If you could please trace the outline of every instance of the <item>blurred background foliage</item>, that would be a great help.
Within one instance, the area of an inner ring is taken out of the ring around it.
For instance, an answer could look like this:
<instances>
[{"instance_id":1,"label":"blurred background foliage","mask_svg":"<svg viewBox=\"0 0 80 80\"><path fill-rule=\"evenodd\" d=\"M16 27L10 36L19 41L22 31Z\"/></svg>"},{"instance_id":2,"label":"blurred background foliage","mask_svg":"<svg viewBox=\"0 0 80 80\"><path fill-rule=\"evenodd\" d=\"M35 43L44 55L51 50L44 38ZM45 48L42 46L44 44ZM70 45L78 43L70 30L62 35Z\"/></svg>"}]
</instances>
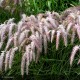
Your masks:
<instances>
[{"instance_id":1,"label":"blurred background foliage","mask_svg":"<svg viewBox=\"0 0 80 80\"><path fill-rule=\"evenodd\" d=\"M16 8L14 12L12 13L11 11L5 10L5 9L0 7L0 23L6 21L4 20L8 19L12 17L16 17L15 18L17 22L20 18L20 14L23 13L27 14L28 15L35 14L35 15L39 13L44 12L50 10L48 11L53 11L53 10L57 12L61 12L68 8L69 7L80 5L80 4L79 0L22 0L22 6L16 5ZM11 8L14 9L11 7L15 7L15 5L13 6L14 5L10 3ZM10 0L6 0L8 1ZM8 2L7 3L8 5Z\"/></svg>"},{"instance_id":2,"label":"blurred background foliage","mask_svg":"<svg viewBox=\"0 0 80 80\"><path fill-rule=\"evenodd\" d=\"M79 51L78 54L76 56L72 67L70 67L69 62L70 52L71 54L72 49L75 44L79 44L80 43L76 37L74 44L72 46L69 39L68 42L69 40L68 45L67 47L64 47L63 42L61 39L60 44L59 50L56 51L55 48L55 40L51 45L49 42L48 47L48 52L46 56L44 55L44 51L42 54L38 63L32 62L30 66L29 67L29 74L27 77L26 73L23 78L22 78L20 70L21 58L22 55L17 52L14 59L13 65L11 70L7 70L7 72L5 72L1 73L1 77L5 79L2 80L9 80L10 77L10 80L50 80L48 79L53 80L80 80L80 65L78 65L76 64L78 60L80 57ZM73 6L77 6L80 5L80 4L79 0L23 0L22 2L22 6L16 5L16 8L14 12L12 13L11 11L5 10L6 9L0 7L0 23L2 23L6 20L13 17L15 18L15 22L18 22L20 19L21 14L24 13L27 15L31 15L32 14L37 15L39 13L44 13L44 12L49 10L50 11L55 11L60 13L66 9Z\"/></svg>"}]
</instances>

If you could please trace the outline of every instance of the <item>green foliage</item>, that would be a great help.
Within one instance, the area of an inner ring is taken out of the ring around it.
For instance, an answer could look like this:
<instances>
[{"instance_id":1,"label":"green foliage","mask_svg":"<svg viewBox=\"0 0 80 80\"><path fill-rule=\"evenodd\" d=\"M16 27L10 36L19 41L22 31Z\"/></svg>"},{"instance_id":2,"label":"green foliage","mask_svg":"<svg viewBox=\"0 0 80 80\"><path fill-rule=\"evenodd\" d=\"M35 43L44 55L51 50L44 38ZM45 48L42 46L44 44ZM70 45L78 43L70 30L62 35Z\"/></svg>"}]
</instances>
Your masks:
<instances>
[{"instance_id":1,"label":"green foliage","mask_svg":"<svg viewBox=\"0 0 80 80\"><path fill-rule=\"evenodd\" d=\"M75 80L75 79L79 80L80 72L80 66L79 66L76 64L78 60L80 57L79 51L75 58L73 64L73 65L70 69L69 60L70 54L72 50L72 48L75 44L79 44L80 43L79 40L78 41L76 37L74 44L73 46L70 42L70 40L68 40L69 42L68 41L68 46L66 47L65 48L62 39L60 42L59 50L56 51L55 48L56 48L55 43L55 39L52 44L49 43L48 47L48 51L46 56L44 55L44 51L42 54L38 63L32 62L29 68L29 74L28 76L24 75L23 80L28 80L26 79L35 80L50 80L48 79L53 80L53 79L56 80L62 80L60 79L67 80ZM35 14L35 15L41 12L44 12L49 10L51 11L55 10L53 11L61 12L65 10L67 8L73 6L80 5L80 2L77 0L72 1L74 0L25 0L24 2L23 0L23 4L22 7L17 7L15 12L11 14L10 12L5 10L1 8L0 9L0 23L1 23L10 18L13 17L17 20L15 21L18 22L20 18L20 10L21 12L22 13L26 13L28 15ZM16 80L20 80L18 79L22 80L20 69L21 59L22 54L17 52L16 53L13 64L12 69L7 71L8 72L4 72L0 75L5 79L3 80L7 80L9 79L5 78L6 76L9 77L14 77L11 79Z\"/></svg>"}]
</instances>

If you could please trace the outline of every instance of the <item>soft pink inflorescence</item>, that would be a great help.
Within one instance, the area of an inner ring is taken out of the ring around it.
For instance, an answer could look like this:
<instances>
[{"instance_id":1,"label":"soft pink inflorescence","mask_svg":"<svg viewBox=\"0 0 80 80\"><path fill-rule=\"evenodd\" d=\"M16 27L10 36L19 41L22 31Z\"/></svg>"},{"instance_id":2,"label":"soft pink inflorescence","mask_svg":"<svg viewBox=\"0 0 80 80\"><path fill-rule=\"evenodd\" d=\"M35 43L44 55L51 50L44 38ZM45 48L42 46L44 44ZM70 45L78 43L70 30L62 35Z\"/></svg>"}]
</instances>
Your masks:
<instances>
[{"instance_id":1,"label":"soft pink inflorescence","mask_svg":"<svg viewBox=\"0 0 80 80\"><path fill-rule=\"evenodd\" d=\"M18 23L14 23L14 18L10 19L6 21L2 24L0 26L0 48L1 50L3 45L5 42L5 47L3 52L1 53L0 58L1 62L0 63L0 69L2 72L2 66L5 65L5 71L9 68L11 69L13 62L15 54L19 54L15 52L18 51L22 53L21 68L21 75L23 76L26 71L26 74L30 73L29 72L29 66L32 61L38 62L40 56L43 51L45 54L46 55L48 51L48 42L53 43L51 42L56 42L56 50L58 50L59 49L60 39L62 39L65 47L66 45L67 47L68 42L67 37L68 39L68 35L71 39L71 43L73 43L75 38L75 35L77 35L80 40L80 26L79 21L80 23L80 17L78 13L74 14L76 13L70 13L61 23L60 20L60 15L57 13L53 11L54 12L51 12L47 11L47 12L43 14L43 13L36 15L38 16L30 15L32 16L27 16L24 14L22 14L22 18L21 19ZM72 64L74 57L76 53L79 48L79 46L75 46L73 49L73 50L70 57L70 64L72 67ZM7 42L6 40L7 38ZM6 64L3 64L4 63Z\"/></svg>"},{"instance_id":2,"label":"soft pink inflorescence","mask_svg":"<svg viewBox=\"0 0 80 80\"><path fill-rule=\"evenodd\" d=\"M79 46L77 45L74 47L73 48L70 58L70 66L72 66L72 63L73 61L77 51L79 50Z\"/></svg>"}]
</instances>

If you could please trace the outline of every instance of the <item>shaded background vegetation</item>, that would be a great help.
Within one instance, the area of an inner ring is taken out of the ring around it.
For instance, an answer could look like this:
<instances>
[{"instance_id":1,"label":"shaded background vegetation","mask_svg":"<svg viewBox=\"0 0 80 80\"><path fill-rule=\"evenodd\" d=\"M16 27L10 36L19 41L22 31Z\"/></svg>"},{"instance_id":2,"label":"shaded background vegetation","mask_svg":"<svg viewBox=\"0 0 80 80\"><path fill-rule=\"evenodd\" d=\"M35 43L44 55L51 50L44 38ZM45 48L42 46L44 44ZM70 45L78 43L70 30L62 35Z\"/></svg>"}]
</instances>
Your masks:
<instances>
[{"instance_id":1,"label":"shaded background vegetation","mask_svg":"<svg viewBox=\"0 0 80 80\"><path fill-rule=\"evenodd\" d=\"M16 53L13 64L12 69L7 71L8 72L5 72L1 73L1 78L2 76L3 80L9 80L10 77L10 80L20 80L18 79L23 80L50 80L48 79L53 80L53 79L56 80L62 80L60 79L67 80L75 80L75 79L79 80L80 78L80 65L77 65L77 62L80 57L79 51L78 54L77 54L73 63L73 65L74 66L70 67L69 62L70 52L71 54L72 49L75 44L80 44L79 40L77 38L77 36L73 45L72 46L69 39L68 42L69 40L68 45L67 47L64 47L63 42L64 41L60 40L60 45L59 50L56 51L55 48L56 47L55 44L55 39L54 41L51 45L49 42L48 47L48 51L46 56L44 55L44 51L42 54L38 63L32 62L29 68L29 74L27 77L26 73L22 79L20 70L21 58L21 54ZM66 9L72 6L75 6L80 5L80 2L77 0L26 0L21 4L23 4L22 7L18 6L17 7L14 13L12 13L8 11L1 8L0 9L0 23L2 23L6 20L12 17L14 17L16 22L18 22L20 19L20 14L22 13L26 13L24 14L29 15L33 14L35 15L41 12L44 12L50 10L48 11L53 11L53 10L60 13Z\"/></svg>"}]
</instances>

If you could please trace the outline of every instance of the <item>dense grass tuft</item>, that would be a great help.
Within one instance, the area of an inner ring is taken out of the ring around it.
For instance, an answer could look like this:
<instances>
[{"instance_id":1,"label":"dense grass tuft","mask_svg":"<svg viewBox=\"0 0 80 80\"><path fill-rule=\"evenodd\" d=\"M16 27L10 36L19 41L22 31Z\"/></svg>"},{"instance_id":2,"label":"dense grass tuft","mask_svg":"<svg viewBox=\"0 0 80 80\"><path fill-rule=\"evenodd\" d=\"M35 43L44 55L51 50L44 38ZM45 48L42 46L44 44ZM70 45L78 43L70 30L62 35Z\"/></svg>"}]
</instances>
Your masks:
<instances>
[{"instance_id":1,"label":"dense grass tuft","mask_svg":"<svg viewBox=\"0 0 80 80\"><path fill-rule=\"evenodd\" d=\"M72 47L76 44L79 44L80 43L77 39L76 37L74 44L72 46L69 39L68 46L66 47L64 47L62 39L60 42L59 50L56 51L55 48L56 48L55 45L55 41L53 41L53 44L48 43L48 51L46 57L45 55L41 55L39 62L37 64L34 62L32 62L29 68L29 76L24 75L23 80L28 80L26 79L35 80L50 80L48 79L52 80L54 79L55 80L62 80L60 79L67 80L76 80L74 79L79 80L80 78L79 79L80 75L80 66L79 66L76 64L79 58L80 58L80 54L78 53L80 53L79 51L75 58L73 64L73 65L71 68L69 64L69 59L71 51L72 51ZM17 7L16 11L15 12L11 14L10 12L5 10L1 8L0 9L0 23L2 23L6 20L12 17L14 17L16 22L19 21L20 17L20 12L22 13L26 13L26 15L36 14L50 10L48 11L54 11L52 10L59 12L61 12L68 8L72 6L75 6L80 5L80 2L78 0L72 1L74 0L24 0L23 2L23 6L21 7ZM9 70L6 72L1 73L1 76L5 79L3 80L7 80L8 77L12 77L13 80L20 80L18 79L22 80L21 74L20 70L21 58L22 55L17 52L14 59L13 65L11 70Z\"/></svg>"}]
</instances>

